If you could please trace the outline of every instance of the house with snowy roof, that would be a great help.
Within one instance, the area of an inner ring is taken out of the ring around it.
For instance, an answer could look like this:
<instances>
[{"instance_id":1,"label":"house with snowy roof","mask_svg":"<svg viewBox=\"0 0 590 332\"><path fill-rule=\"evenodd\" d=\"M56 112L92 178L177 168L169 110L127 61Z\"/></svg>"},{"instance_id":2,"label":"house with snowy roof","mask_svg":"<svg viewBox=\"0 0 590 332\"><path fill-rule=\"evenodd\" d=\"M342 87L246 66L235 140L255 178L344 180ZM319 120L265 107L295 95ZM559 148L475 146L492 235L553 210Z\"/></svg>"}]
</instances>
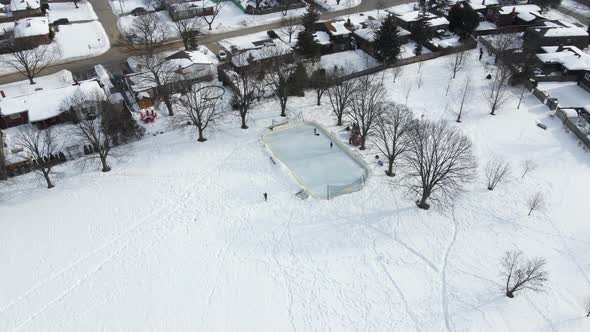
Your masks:
<instances>
[{"instance_id":1,"label":"house with snowy roof","mask_svg":"<svg viewBox=\"0 0 590 332\"><path fill-rule=\"evenodd\" d=\"M575 46L546 46L541 48L542 53L536 54L537 66L544 75L554 77L552 78L561 77L564 81L566 80L581 81L587 73L590 73L590 56Z\"/></svg>"},{"instance_id":2,"label":"house with snowy roof","mask_svg":"<svg viewBox=\"0 0 590 332\"><path fill-rule=\"evenodd\" d=\"M393 17L397 24L402 28L411 32L413 32L415 25L419 18L420 12L419 10L414 10L408 11L408 9L412 7L406 6L396 6L386 11L393 15ZM448 28L449 22L445 17L436 14L431 12L427 12L426 16L432 28L436 30L440 29L444 29Z\"/></svg>"},{"instance_id":3,"label":"house with snowy roof","mask_svg":"<svg viewBox=\"0 0 590 332\"><path fill-rule=\"evenodd\" d=\"M163 2L165 7L168 11L171 18L175 21L201 16L205 16L214 15L216 10L216 3L210 0L199 0L195 1L187 0L164 0Z\"/></svg>"},{"instance_id":4,"label":"house with snowy roof","mask_svg":"<svg viewBox=\"0 0 590 332\"><path fill-rule=\"evenodd\" d=\"M102 85L97 79L77 82L69 71L64 70L55 74L36 79L37 84L31 86L28 80L8 84L0 86L0 128L4 129L30 123L43 127L73 119L91 115L96 113L96 103L86 104L70 105L68 101L84 96L99 96L104 99L106 95Z\"/></svg>"},{"instance_id":5,"label":"house with snowy roof","mask_svg":"<svg viewBox=\"0 0 590 332\"><path fill-rule=\"evenodd\" d=\"M158 65L162 68L162 73L158 74L167 77L165 86L159 86L155 83L154 74L150 72L133 57L129 58L127 62L133 73L125 75L125 81L129 89L140 104L140 109L151 106L160 93L176 93L198 82L211 80L217 74L216 59L214 54L204 47L202 47L198 50L188 51L181 51L165 54L163 61Z\"/></svg>"},{"instance_id":6,"label":"house with snowy roof","mask_svg":"<svg viewBox=\"0 0 590 332\"><path fill-rule=\"evenodd\" d=\"M0 4L0 23L5 22L11 22L24 17L28 17L41 16L42 12L40 0L12 0L7 4Z\"/></svg>"},{"instance_id":7,"label":"house with snowy roof","mask_svg":"<svg viewBox=\"0 0 590 332\"><path fill-rule=\"evenodd\" d=\"M223 40L219 42L220 46L226 50L231 58L230 63L234 70L239 71L254 65L263 65L279 59L290 61L293 55L293 48L284 41L279 38L271 38L266 31L257 33Z\"/></svg>"},{"instance_id":8,"label":"house with snowy roof","mask_svg":"<svg viewBox=\"0 0 590 332\"><path fill-rule=\"evenodd\" d=\"M492 19L498 27L505 26L528 26L535 25L547 19L541 15L541 8L535 5L526 5L517 5L496 7L492 14Z\"/></svg>"},{"instance_id":9,"label":"house with snowy roof","mask_svg":"<svg viewBox=\"0 0 590 332\"><path fill-rule=\"evenodd\" d=\"M381 20L371 20L360 24L362 25L353 32L356 43L358 47L372 56L374 56L374 49L375 33L381 24ZM401 44L406 44L409 40L411 33L408 31L398 26L398 32L399 40Z\"/></svg>"},{"instance_id":10,"label":"house with snowy roof","mask_svg":"<svg viewBox=\"0 0 590 332\"><path fill-rule=\"evenodd\" d=\"M580 49L584 49L588 47L590 42L590 37L587 30L570 24L557 21L546 21L545 25L528 28L524 36L524 44L527 49L533 50L537 50L541 47L546 46L565 46L563 45L575 46Z\"/></svg>"}]
</instances>

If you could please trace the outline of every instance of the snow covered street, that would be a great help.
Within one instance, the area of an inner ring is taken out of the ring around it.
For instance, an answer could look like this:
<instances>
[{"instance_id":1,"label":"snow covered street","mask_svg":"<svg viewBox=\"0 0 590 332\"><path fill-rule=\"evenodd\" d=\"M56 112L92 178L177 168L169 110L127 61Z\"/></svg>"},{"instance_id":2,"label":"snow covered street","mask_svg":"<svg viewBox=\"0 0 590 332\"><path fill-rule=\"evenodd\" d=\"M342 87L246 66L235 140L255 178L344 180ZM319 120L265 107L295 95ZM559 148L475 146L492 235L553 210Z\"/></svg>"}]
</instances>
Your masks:
<instances>
[{"instance_id":1,"label":"snow covered street","mask_svg":"<svg viewBox=\"0 0 590 332\"><path fill-rule=\"evenodd\" d=\"M178 130L148 136L133 145L108 174L70 162L59 166L56 187L48 191L34 174L20 176L0 185L0 287L0 331L414 331L590 331L590 319L584 317L584 302L590 294L590 226L587 215L590 155L537 98L527 93L520 109L516 109L520 87L513 87L507 107L492 117L483 99L494 59L478 62L478 49L469 52L469 68L459 73L446 96L448 56L404 67L395 84L391 70L383 74L389 100L408 104L418 118L445 119L472 139L481 170L487 161L498 155L513 164L513 176L493 191L488 191L481 175L453 205L441 210L420 211L397 179L386 177L382 168L373 163L376 150L371 148L362 152L373 170L364 189L329 201L310 198L303 201L293 195L301 188L285 170L272 163L260 137L279 113L279 106L271 99L255 104L247 130L242 130L236 113L228 114L205 143L197 143L195 137ZM521 292L512 300L503 294L499 260L508 249L520 249L528 256L545 257L550 280L544 293ZM331 131L338 131L326 96L318 107L312 90L303 97L290 97L288 109L324 126ZM527 217L526 199L537 190L547 194L549 208ZM471 82L468 105L461 124L454 123L457 97L467 79ZM537 169L521 179L521 163L528 159L539 165ZM545 123L547 131L536 127L537 122ZM264 202L262 192L268 192L268 202Z\"/></svg>"}]
</instances>

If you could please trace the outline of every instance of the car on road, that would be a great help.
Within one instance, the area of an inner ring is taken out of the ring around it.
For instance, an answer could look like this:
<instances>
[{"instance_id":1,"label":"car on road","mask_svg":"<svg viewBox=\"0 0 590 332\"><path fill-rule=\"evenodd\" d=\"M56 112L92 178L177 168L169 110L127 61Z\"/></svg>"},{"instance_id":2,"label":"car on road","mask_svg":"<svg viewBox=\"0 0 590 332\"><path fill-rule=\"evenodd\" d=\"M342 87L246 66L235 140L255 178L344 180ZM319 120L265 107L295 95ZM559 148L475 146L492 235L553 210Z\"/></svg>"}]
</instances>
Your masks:
<instances>
[{"instance_id":1,"label":"car on road","mask_svg":"<svg viewBox=\"0 0 590 332\"><path fill-rule=\"evenodd\" d=\"M223 61L227 59L227 54L224 50L220 50L218 53L218 56L219 60Z\"/></svg>"}]
</instances>

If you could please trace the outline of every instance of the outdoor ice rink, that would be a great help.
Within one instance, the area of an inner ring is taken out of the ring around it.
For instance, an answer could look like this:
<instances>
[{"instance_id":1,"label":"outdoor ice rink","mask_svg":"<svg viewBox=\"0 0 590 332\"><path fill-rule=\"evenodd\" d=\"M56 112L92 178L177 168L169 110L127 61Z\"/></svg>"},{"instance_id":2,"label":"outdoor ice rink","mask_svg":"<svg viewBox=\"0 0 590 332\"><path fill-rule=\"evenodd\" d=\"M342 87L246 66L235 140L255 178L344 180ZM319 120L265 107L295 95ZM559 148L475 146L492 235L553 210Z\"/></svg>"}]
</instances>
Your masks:
<instances>
[{"instance_id":1,"label":"outdoor ice rink","mask_svg":"<svg viewBox=\"0 0 590 332\"><path fill-rule=\"evenodd\" d=\"M309 123L304 123L296 126L280 129L264 136L264 141L277 159L287 166L300 185L315 197L327 198L327 186L345 186L357 182L362 183L362 177L366 178L369 171L338 144L332 141L324 129ZM345 193L350 191L342 188Z\"/></svg>"}]
</instances>

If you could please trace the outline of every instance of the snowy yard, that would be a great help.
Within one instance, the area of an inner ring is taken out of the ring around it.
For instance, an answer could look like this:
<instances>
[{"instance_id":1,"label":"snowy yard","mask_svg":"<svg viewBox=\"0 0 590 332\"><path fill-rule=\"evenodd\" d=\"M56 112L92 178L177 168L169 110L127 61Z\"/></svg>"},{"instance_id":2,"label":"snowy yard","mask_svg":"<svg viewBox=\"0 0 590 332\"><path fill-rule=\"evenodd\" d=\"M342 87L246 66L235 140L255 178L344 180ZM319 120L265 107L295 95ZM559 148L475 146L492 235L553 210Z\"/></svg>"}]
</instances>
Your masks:
<instances>
[{"instance_id":1,"label":"snowy yard","mask_svg":"<svg viewBox=\"0 0 590 332\"><path fill-rule=\"evenodd\" d=\"M347 192L347 189L359 189L352 185L367 178L368 171L365 167L352 157L352 153L348 148L334 142L325 130L312 124L304 123L286 128L277 127L272 133L265 134L263 140L270 149L273 155L287 167L298 183L314 197L323 198L332 198L336 196L335 190L327 195L327 186L338 187L338 191Z\"/></svg>"},{"instance_id":2,"label":"snowy yard","mask_svg":"<svg viewBox=\"0 0 590 332\"><path fill-rule=\"evenodd\" d=\"M84 1L80 1L78 4L78 8L76 8L73 2L57 2L49 4L50 8L48 12L50 22L53 22L59 19L66 18L71 22L84 21L89 21L98 20L97 16L93 9L92 5L88 2Z\"/></svg>"},{"instance_id":3,"label":"snowy yard","mask_svg":"<svg viewBox=\"0 0 590 332\"><path fill-rule=\"evenodd\" d=\"M327 11L334 11L343 10L355 7L360 5L361 4L361 0L314 0L315 3L322 8Z\"/></svg>"},{"instance_id":4,"label":"snowy yard","mask_svg":"<svg viewBox=\"0 0 590 332\"><path fill-rule=\"evenodd\" d=\"M378 61L362 50L358 49L353 51L353 50L335 53L321 56L320 63L320 67L329 70L337 66L349 69L355 72L365 70L379 65Z\"/></svg>"},{"instance_id":5,"label":"snowy yard","mask_svg":"<svg viewBox=\"0 0 590 332\"><path fill-rule=\"evenodd\" d=\"M212 26L212 30L208 30L208 25L204 21L202 26L199 30L203 33L216 33L233 31L248 27L262 25L279 21L283 16L281 12L262 15L252 15L246 14L233 3L226 0L218 15L214 20ZM174 27L174 23L166 11L161 11L156 13L161 20L167 24L170 28L170 39L174 38L179 39L175 36ZM132 25L136 17L131 15L127 15L119 17L118 24L119 31L123 31ZM305 8L289 10L289 15L300 16L305 12Z\"/></svg>"},{"instance_id":6,"label":"snowy yard","mask_svg":"<svg viewBox=\"0 0 590 332\"><path fill-rule=\"evenodd\" d=\"M50 45L55 55L53 63L65 63L76 60L100 55L108 51L110 47L110 42L106 33L102 25L98 20L85 23L77 23L69 25L63 25L59 26L59 31L56 32L54 41ZM5 65L0 65L0 75L16 72L14 69ZM0 55L0 60L8 56L10 55Z\"/></svg>"},{"instance_id":7,"label":"snowy yard","mask_svg":"<svg viewBox=\"0 0 590 332\"><path fill-rule=\"evenodd\" d=\"M157 1L153 0L108 0L112 11L115 16L118 16L131 13L131 11L137 8L143 8L149 11L154 10L158 5Z\"/></svg>"},{"instance_id":8,"label":"snowy yard","mask_svg":"<svg viewBox=\"0 0 590 332\"><path fill-rule=\"evenodd\" d=\"M0 331L127 331L131 330L272 331L589 331L590 319L585 317L584 302L590 294L590 225L587 221L590 156L535 97L526 94L520 109L516 110L520 88L514 86L507 108L490 117L481 96L485 94L491 68L477 61L478 51L469 52L470 68L458 74L448 96L444 96L449 77L445 57L406 67L394 85L391 71L386 71L387 98L401 103L408 95L408 104L418 118L444 119L471 137L481 170L497 154L513 164L513 176L493 191L487 191L482 175L468 187L466 193L445 210L421 211L397 182L403 171L392 179L383 175L383 169L375 165L364 189L329 201L316 199L298 200L294 195L300 187L282 168L272 164L260 136L273 119L278 118L279 106L269 99L254 107L248 130L241 130L235 113L225 118L206 143L197 143L195 138L178 131L143 138L107 173L69 163L60 166L55 188L49 191L31 174L0 184L0 266L7 267L0 275ZM503 279L499 276L501 255L508 249L520 249L529 257L545 257L549 274L548 286L543 293L524 292L509 300L502 292ZM289 99L289 109L303 112L306 120L313 120L337 132L326 96L319 107L315 105L315 95L310 91L305 97ZM471 80L471 97L461 125L456 123L452 113L464 81ZM527 217L526 199L537 190L546 193L550 207ZM539 168L521 179L521 164L526 158L536 162ZM377 152L369 146L364 156L370 161ZM547 131L534 126L537 121L548 125ZM264 202L262 192L269 192L269 202Z\"/></svg>"}]
</instances>

